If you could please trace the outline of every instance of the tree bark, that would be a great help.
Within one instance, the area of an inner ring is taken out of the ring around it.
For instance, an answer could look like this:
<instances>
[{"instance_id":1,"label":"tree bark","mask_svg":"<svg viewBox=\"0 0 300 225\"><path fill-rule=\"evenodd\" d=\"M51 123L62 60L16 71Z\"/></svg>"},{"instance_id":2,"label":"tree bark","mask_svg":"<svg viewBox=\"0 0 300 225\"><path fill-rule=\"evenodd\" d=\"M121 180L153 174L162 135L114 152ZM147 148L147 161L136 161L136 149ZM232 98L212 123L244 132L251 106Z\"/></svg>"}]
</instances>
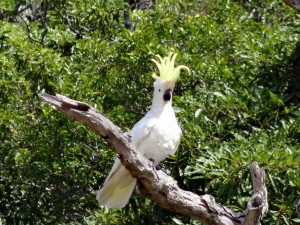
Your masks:
<instances>
[{"instance_id":1,"label":"tree bark","mask_svg":"<svg viewBox=\"0 0 300 225\"><path fill-rule=\"evenodd\" d=\"M147 159L137 152L131 142L131 137L123 133L120 128L115 125L99 111L85 103L74 100L58 94L54 96L45 93L39 96L44 101L50 103L62 112L83 123L102 137L116 150L123 165L136 177L143 188L143 193L155 202L161 207L174 212L194 218L207 225L259 225L261 220L268 210L267 195L267 191L265 185L265 174L264 170L260 168L256 162L253 163L249 166L253 183L253 187L254 191L251 199L250 199L244 212L237 213L230 209L215 202L214 196L208 195L197 195L191 192L180 189L174 179L163 172L155 169L152 162Z\"/></svg>"},{"instance_id":2,"label":"tree bark","mask_svg":"<svg viewBox=\"0 0 300 225\"><path fill-rule=\"evenodd\" d=\"M299 13L300 11L300 0L283 0L285 3L294 9Z\"/></svg>"}]
</instances>

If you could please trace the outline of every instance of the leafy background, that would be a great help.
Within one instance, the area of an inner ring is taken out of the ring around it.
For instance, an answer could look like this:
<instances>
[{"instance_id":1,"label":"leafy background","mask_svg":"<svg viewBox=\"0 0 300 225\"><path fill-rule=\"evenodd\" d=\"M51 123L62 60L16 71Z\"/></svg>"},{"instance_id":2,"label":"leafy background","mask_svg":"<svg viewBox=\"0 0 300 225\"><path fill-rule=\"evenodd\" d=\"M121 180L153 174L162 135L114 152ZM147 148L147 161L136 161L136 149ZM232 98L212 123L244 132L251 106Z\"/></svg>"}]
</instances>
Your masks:
<instances>
[{"instance_id":1,"label":"leafy background","mask_svg":"<svg viewBox=\"0 0 300 225\"><path fill-rule=\"evenodd\" d=\"M255 159L266 171L270 208L262 224L299 224L300 220L294 208L300 195L300 153L299 149L300 127L300 16L280 0L252 1L160 0L149 10L138 10L122 0L84 1L15 1L9 0L0 2L0 220L5 224L200 224L195 220L163 210L148 199L134 194L129 203L124 209L107 211L95 202L95 192L104 181L111 167L115 154L101 138L79 123L75 122L39 100L38 95L43 92L58 93L89 103L104 113L126 133L146 113L151 102L152 73L156 68L150 60L156 54L165 55L172 51L179 53L177 62L188 66L192 71L191 76L183 72L177 84L173 101L177 116L184 133L177 153L163 162L182 188L199 194L208 193L213 195L218 202L239 211L243 211L252 192L251 180L247 166ZM124 12L130 13L131 29L125 27ZM20 6L32 11L21 10ZM43 4L34 10L39 3Z\"/></svg>"}]
</instances>

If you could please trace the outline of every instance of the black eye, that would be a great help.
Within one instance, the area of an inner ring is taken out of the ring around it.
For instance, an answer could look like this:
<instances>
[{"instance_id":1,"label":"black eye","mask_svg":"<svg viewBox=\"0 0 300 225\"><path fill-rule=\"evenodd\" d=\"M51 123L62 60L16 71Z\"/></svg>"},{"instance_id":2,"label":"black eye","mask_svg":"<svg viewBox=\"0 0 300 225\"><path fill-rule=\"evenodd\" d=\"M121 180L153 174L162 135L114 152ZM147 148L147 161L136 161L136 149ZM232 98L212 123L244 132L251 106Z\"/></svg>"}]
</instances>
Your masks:
<instances>
[{"instance_id":1,"label":"black eye","mask_svg":"<svg viewBox=\"0 0 300 225\"><path fill-rule=\"evenodd\" d=\"M161 90L162 89L159 89L159 93Z\"/></svg>"}]
</instances>

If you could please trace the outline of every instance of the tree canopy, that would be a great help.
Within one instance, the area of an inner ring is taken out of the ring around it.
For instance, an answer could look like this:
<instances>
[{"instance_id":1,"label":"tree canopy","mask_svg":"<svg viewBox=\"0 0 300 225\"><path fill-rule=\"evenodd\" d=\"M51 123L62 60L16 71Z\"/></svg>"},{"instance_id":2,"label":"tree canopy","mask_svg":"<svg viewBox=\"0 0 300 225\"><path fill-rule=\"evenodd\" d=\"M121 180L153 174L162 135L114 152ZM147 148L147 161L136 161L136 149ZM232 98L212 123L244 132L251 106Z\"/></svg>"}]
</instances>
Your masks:
<instances>
[{"instance_id":1,"label":"tree canopy","mask_svg":"<svg viewBox=\"0 0 300 225\"><path fill-rule=\"evenodd\" d=\"M156 68L151 60L155 54L166 55L171 51L179 53L177 62L191 68L191 75L183 74L176 84L173 104L183 131L183 136L177 153L163 162L181 188L200 194L210 193L221 203L238 211L244 209L251 192L251 181L247 166L254 160L266 171L267 187L269 195L269 211L264 220L264 224L294 224L300 221L295 209L300 195L300 45L299 38L300 16L282 1L275 0L257 1L218 1L165 0L157 1L149 9L141 10L124 0L82 1L45 0L41 1L0 1L0 221L5 224L135 224L200 224L195 220L161 209L147 198L135 194L124 209L107 211L96 203L95 192L104 181L115 157L115 152L98 136L81 124L73 121L42 102L37 96L41 93L60 93L90 104L104 113L124 131L128 131L145 114L151 103L152 74ZM131 23L130 29L125 25Z\"/></svg>"}]
</instances>

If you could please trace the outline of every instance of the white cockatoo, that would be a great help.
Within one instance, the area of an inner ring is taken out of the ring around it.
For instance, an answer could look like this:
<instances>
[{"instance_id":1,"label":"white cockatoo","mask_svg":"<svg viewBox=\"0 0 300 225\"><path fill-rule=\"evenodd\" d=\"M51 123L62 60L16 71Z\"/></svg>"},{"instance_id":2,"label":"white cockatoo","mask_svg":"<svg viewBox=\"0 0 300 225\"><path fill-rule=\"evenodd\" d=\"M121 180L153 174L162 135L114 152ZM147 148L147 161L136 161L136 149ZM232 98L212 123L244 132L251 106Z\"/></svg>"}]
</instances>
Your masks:
<instances>
[{"instance_id":1,"label":"white cockatoo","mask_svg":"<svg viewBox=\"0 0 300 225\"><path fill-rule=\"evenodd\" d=\"M154 85L154 89L151 109L146 114L132 129L130 133L133 144L140 153L149 159L153 160L155 166L157 165L168 156L174 154L179 144L181 135L181 130L178 125L172 105L172 94L181 69L185 69L189 72L188 67L181 65L175 68L174 64L177 53L172 53L167 57L161 58L158 54L157 57L159 61L152 59L159 69L160 76L157 76L154 72L153 76L155 80ZM102 188L98 191L96 199L97 199L99 203L109 208L121 208L126 205L135 187L137 181L125 167L121 163L118 157L116 158L113 166Z\"/></svg>"}]
</instances>

